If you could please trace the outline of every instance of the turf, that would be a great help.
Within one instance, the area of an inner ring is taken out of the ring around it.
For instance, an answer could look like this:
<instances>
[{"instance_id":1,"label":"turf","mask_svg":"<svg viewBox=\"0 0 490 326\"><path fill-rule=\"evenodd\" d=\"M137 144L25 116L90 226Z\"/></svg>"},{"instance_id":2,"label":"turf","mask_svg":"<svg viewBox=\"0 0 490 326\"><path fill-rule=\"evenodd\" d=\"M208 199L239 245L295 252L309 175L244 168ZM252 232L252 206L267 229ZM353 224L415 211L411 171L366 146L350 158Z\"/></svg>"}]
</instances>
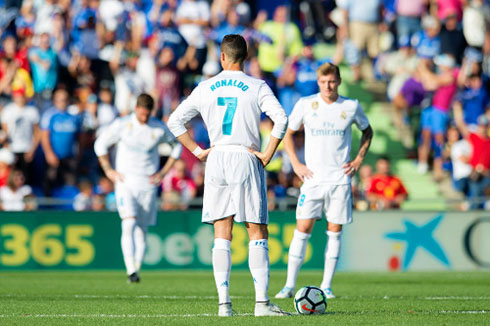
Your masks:
<instances>
[{"instance_id":1,"label":"turf","mask_svg":"<svg viewBox=\"0 0 490 326\"><path fill-rule=\"evenodd\" d=\"M490 325L490 272L453 273L338 273L334 280L334 291L338 297L328 301L327 313L319 316L264 317L258 318L253 317L254 293L250 273L242 271L233 271L231 278L231 292L234 310L240 315L230 318L217 318L217 301L212 273L207 271L185 271L143 272L141 284L126 284L123 272L107 271L74 272L70 271L44 272L0 272L0 325L218 325L408 325ZM299 274L298 285L318 285L321 279L321 272L305 271ZM273 271L271 275L270 295L275 294L281 287L285 279L285 272ZM286 310L294 312L292 299L272 300Z\"/></svg>"}]
</instances>

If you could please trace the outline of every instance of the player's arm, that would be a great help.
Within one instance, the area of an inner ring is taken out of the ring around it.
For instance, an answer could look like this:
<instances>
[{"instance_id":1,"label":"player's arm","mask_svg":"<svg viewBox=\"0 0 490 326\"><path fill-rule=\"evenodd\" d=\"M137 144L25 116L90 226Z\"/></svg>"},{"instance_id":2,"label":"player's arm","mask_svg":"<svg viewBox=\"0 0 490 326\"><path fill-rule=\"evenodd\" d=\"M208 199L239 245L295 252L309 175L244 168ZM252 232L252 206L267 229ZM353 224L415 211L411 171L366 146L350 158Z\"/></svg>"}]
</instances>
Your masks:
<instances>
[{"instance_id":1,"label":"player's arm","mask_svg":"<svg viewBox=\"0 0 490 326\"><path fill-rule=\"evenodd\" d=\"M182 102L170 116L168 122L168 127L172 133L182 144L185 147L195 155L200 161L205 161L211 149L211 148L203 150L191 137L185 125L189 121L199 113L199 103L200 91L198 85L187 99Z\"/></svg>"},{"instance_id":2,"label":"player's arm","mask_svg":"<svg viewBox=\"0 0 490 326\"><path fill-rule=\"evenodd\" d=\"M303 182L306 177L308 179L313 177L313 172L306 167L306 165L302 164L299 160L296 153L294 143L293 136L296 131L292 129L288 128L285 135L283 140L284 142L284 147L287 154L290 160L292 166L295 173Z\"/></svg>"},{"instance_id":3,"label":"player's arm","mask_svg":"<svg viewBox=\"0 0 490 326\"><path fill-rule=\"evenodd\" d=\"M460 101L456 101L453 106L453 110L454 120L457 128L460 132L463 137L463 138L467 139L468 138L470 133L468 128L464 120L463 108L461 103Z\"/></svg>"},{"instance_id":4,"label":"player's arm","mask_svg":"<svg viewBox=\"0 0 490 326\"><path fill-rule=\"evenodd\" d=\"M362 131L361 141L360 148L357 155L356 155L355 159L343 165L345 175L346 174L352 176L358 171L367 153L370 146L373 135L373 131L370 125Z\"/></svg>"},{"instance_id":5,"label":"player's arm","mask_svg":"<svg viewBox=\"0 0 490 326\"><path fill-rule=\"evenodd\" d=\"M120 121L118 118L110 127L103 131L101 135L97 138L94 144L94 150L98 158L100 165L104 172L107 177L114 183L118 180L123 181L123 176L114 169L111 164L108 153L110 147L118 142L120 138L120 134L122 131L120 127Z\"/></svg>"},{"instance_id":6,"label":"player's arm","mask_svg":"<svg viewBox=\"0 0 490 326\"><path fill-rule=\"evenodd\" d=\"M286 132L288 120L286 113L279 102L265 82L264 82L259 89L258 98L258 103L261 111L266 113L274 124L271 133L269 143L264 152L261 152L250 149L261 161L264 166L268 164L272 158L279 144Z\"/></svg>"},{"instance_id":7,"label":"player's arm","mask_svg":"<svg viewBox=\"0 0 490 326\"><path fill-rule=\"evenodd\" d=\"M160 184L164 176L168 173L175 163L180 157L182 150L182 146L177 140L171 133L165 125L164 127L165 131L160 143L167 143L171 145L172 149L171 153L163 167L158 171L150 177L151 183L156 184Z\"/></svg>"}]
</instances>

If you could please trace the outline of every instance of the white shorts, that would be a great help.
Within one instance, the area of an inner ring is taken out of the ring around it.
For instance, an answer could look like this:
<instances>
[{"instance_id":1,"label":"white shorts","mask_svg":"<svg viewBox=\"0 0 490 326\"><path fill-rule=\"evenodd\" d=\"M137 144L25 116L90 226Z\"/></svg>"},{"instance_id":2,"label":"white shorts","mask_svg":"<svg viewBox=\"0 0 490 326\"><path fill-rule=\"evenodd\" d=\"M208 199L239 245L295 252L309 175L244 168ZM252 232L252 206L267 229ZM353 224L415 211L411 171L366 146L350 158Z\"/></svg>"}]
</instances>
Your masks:
<instances>
[{"instance_id":1,"label":"white shorts","mask_svg":"<svg viewBox=\"0 0 490 326\"><path fill-rule=\"evenodd\" d=\"M235 222L246 222L260 224L268 224L268 214L265 175L265 170L259 159L249 151L246 147L235 145L215 146L207 158L205 173L202 222L211 224L213 221L234 215Z\"/></svg>"},{"instance_id":2,"label":"white shorts","mask_svg":"<svg viewBox=\"0 0 490 326\"><path fill-rule=\"evenodd\" d=\"M329 222L343 225L352 223L352 199L351 186L350 184L338 185L324 185L313 184L306 182L301 188L296 211L296 219L310 219L314 218L321 219L322 215L324 211L327 221Z\"/></svg>"},{"instance_id":3,"label":"white shorts","mask_svg":"<svg viewBox=\"0 0 490 326\"><path fill-rule=\"evenodd\" d=\"M148 177L131 178L126 176L125 177L123 182L116 182L115 189L116 201L118 212L121 218L135 217L139 226L151 226L156 224L157 218L157 190L155 186L149 183Z\"/></svg>"}]
</instances>

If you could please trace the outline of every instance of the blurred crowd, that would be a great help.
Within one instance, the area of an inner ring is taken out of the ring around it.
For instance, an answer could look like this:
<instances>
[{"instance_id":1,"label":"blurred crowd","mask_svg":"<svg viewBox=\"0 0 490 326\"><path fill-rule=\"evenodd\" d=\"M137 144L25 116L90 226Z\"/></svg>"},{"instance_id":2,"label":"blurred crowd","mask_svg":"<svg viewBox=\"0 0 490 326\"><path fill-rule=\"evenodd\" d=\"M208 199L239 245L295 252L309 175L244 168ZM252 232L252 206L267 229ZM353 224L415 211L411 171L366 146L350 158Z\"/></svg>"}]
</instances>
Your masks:
<instances>
[{"instance_id":1,"label":"blurred crowd","mask_svg":"<svg viewBox=\"0 0 490 326\"><path fill-rule=\"evenodd\" d=\"M326 61L350 66L352 77L349 83L379 81L386 84L387 96L393 107L394 124L400 132L408 153L416 152L419 173L432 172L436 181L450 173L455 188L469 198L467 208L483 208L490 184L489 96L490 44L490 3L486 0L285 0L276 1L254 0L0 0L0 109L0 202L3 210L23 210L49 207L53 204L66 209L85 210L115 210L114 188L99 167L93 148L94 139L115 119L131 113L138 95L145 91L155 98L154 116L166 122L169 115L200 81L219 73L219 44L225 34L243 34L249 45L249 58L244 66L247 74L266 80L289 115L299 97L317 93L316 68ZM402 181L390 172L390 157L380 157L373 172L369 165L362 169L353 190L360 209L399 208L408 195ZM181 158L161 184L162 210L198 208L203 189L203 164L185 149ZM269 207L283 209L294 207L301 182L293 173L287 157L280 149L267 168ZM202 148L210 147L203 120L196 118L188 126ZM262 144L266 147L272 124L265 116L261 123ZM335 48L331 55L318 54L315 48L323 43ZM294 137L301 158L304 135L299 131ZM164 146L159 149L163 164L171 149Z\"/></svg>"}]
</instances>

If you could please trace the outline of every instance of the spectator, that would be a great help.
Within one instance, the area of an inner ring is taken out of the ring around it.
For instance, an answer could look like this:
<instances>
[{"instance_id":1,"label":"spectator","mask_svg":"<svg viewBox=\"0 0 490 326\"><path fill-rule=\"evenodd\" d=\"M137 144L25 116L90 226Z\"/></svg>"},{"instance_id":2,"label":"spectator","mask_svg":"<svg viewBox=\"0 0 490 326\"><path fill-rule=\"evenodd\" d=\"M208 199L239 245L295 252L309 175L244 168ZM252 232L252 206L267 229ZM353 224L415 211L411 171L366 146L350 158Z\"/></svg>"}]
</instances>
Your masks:
<instances>
[{"instance_id":1,"label":"spectator","mask_svg":"<svg viewBox=\"0 0 490 326\"><path fill-rule=\"evenodd\" d=\"M206 57L206 39L204 33L204 28L208 26L211 14L209 4L203 0L183 0L180 4L176 12L176 22L179 27L179 31L189 45L195 47L196 51L196 59L198 60L200 68L204 64Z\"/></svg>"},{"instance_id":2,"label":"spectator","mask_svg":"<svg viewBox=\"0 0 490 326\"><path fill-rule=\"evenodd\" d=\"M482 78L481 74L472 74L467 77L467 81L465 87L457 94L453 108L455 116L462 116L466 125L471 129L475 129L477 125L477 121L478 117L485 113L486 106L489 104L490 99L483 84Z\"/></svg>"},{"instance_id":3,"label":"spectator","mask_svg":"<svg viewBox=\"0 0 490 326\"><path fill-rule=\"evenodd\" d=\"M73 209L76 211L88 211L92 209L93 203L93 187L92 183L87 180L84 180L79 183L78 188L79 188L79 192L75 197L73 203Z\"/></svg>"},{"instance_id":4,"label":"spectator","mask_svg":"<svg viewBox=\"0 0 490 326\"><path fill-rule=\"evenodd\" d=\"M15 161L15 157L13 153L9 150L6 148L1 148L0 151L0 187L7 185L8 180L11 172L12 166L13 165Z\"/></svg>"},{"instance_id":5,"label":"spectator","mask_svg":"<svg viewBox=\"0 0 490 326\"><path fill-rule=\"evenodd\" d=\"M104 211L107 209L106 206L106 199L104 194L96 193L95 193L93 197L91 210L94 211Z\"/></svg>"},{"instance_id":6,"label":"spectator","mask_svg":"<svg viewBox=\"0 0 490 326\"><path fill-rule=\"evenodd\" d=\"M32 210L36 208L34 197L31 187L29 185L25 185L25 179L22 170L18 169L13 169L8 179L7 185L0 187L0 206L1 210L6 211L19 211Z\"/></svg>"},{"instance_id":7,"label":"spectator","mask_svg":"<svg viewBox=\"0 0 490 326\"><path fill-rule=\"evenodd\" d=\"M396 12L396 25L397 37L398 41L403 40L410 40L412 36L421 30L421 17L426 13L426 9L428 0L399 0L395 2Z\"/></svg>"},{"instance_id":8,"label":"spectator","mask_svg":"<svg viewBox=\"0 0 490 326\"><path fill-rule=\"evenodd\" d=\"M55 92L53 99L54 108L44 113L41 120L41 142L47 164L48 164L45 177L45 194L50 195L54 187L67 184L74 185L76 178L76 171L77 161L75 157L75 150L78 145L78 136L81 129L81 122L79 116L74 116L67 112L68 98L68 94L64 89L60 89Z\"/></svg>"},{"instance_id":9,"label":"spectator","mask_svg":"<svg viewBox=\"0 0 490 326\"><path fill-rule=\"evenodd\" d=\"M7 134L8 146L14 154L16 158L15 166L24 171L28 184L32 184L34 169L33 161L35 153L40 141L40 137L39 122L40 118L37 108L27 105L24 88L13 91L13 102L7 105L3 110L1 116L1 122L3 131Z\"/></svg>"},{"instance_id":10,"label":"spectator","mask_svg":"<svg viewBox=\"0 0 490 326\"><path fill-rule=\"evenodd\" d=\"M465 196L469 195L469 179L472 169L472 168L469 162L471 156L472 150L470 143L465 139L459 139L460 135L457 129L453 127L448 130L448 141L453 143L450 149L450 156L452 168L452 179L454 188L459 192L465 195Z\"/></svg>"},{"instance_id":11,"label":"spectator","mask_svg":"<svg viewBox=\"0 0 490 326\"><path fill-rule=\"evenodd\" d=\"M440 32L441 48L441 53L449 54L455 59L457 64L460 65L463 57L464 51L467 45L463 32L459 25L458 16L456 9L452 9L446 12L443 20L444 24Z\"/></svg>"},{"instance_id":12,"label":"spectator","mask_svg":"<svg viewBox=\"0 0 490 326\"><path fill-rule=\"evenodd\" d=\"M52 92L56 86L57 78L57 55L50 45L50 35L47 33L42 33L39 37L39 46L32 48L29 52L28 56L32 71L34 87L36 94L37 107L43 112L46 107L46 102L50 100Z\"/></svg>"},{"instance_id":13,"label":"spectator","mask_svg":"<svg viewBox=\"0 0 490 326\"><path fill-rule=\"evenodd\" d=\"M476 131L472 132L463 121L461 118L457 120L459 129L464 138L471 144L472 152L469 162L472 168L469 183L469 191L470 209L478 209L483 207L485 192L490 186L490 125L488 115L483 115L478 118Z\"/></svg>"},{"instance_id":14,"label":"spectator","mask_svg":"<svg viewBox=\"0 0 490 326\"><path fill-rule=\"evenodd\" d=\"M167 210L186 210L190 201L195 197L196 191L196 185L190 176L186 171L186 163L182 160L177 160L173 168L164 178L162 182L162 190L163 188L162 197L163 202L162 205L162 209Z\"/></svg>"},{"instance_id":15,"label":"spectator","mask_svg":"<svg viewBox=\"0 0 490 326\"><path fill-rule=\"evenodd\" d=\"M354 206L359 210L364 211L369 208L369 203L367 200L367 195L368 187L370 186L372 177L373 176L372 171L372 167L369 165L362 165L359 170L358 179L353 179L352 188L353 195L354 201Z\"/></svg>"},{"instance_id":16,"label":"spectator","mask_svg":"<svg viewBox=\"0 0 490 326\"><path fill-rule=\"evenodd\" d=\"M376 163L376 172L371 179L367 191L367 198L372 208L377 210L388 209L398 209L407 198L408 194L401 180L390 172L390 160L386 157L380 157Z\"/></svg>"},{"instance_id":17,"label":"spectator","mask_svg":"<svg viewBox=\"0 0 490 326\"><path fill-rule=\"evenodd\" d=\"M445 54L436 57L434 61L439 71L438 73L433 73L424 65L420 66L421 79L425 90L434 91L431 106L423 110L421 114L421 143L418 148L419 172L425 174L428 170L428 160L433 138L434 138L434 160L433 164L434 172L434 179L438 182L442 180L442 161L441 157L444 144L444 136L447 129L448 115L451 107L452 99L457 89L457 76L460 70L455 67L455 59L449 55Z\"/></svg>"},{"instance_id":18,"label":"spectator","mask_svg":"<svg viewBox=\"0 0 490 326\"><path fill-rule=\"evenodd\" d=\"M286 6L281 5L276 8L274 12L273 20L268 20L259 26L259 31L270 38L271 42L264 41L259 44L258 53L258 58L261 69L263 70L267 78L275 80L273 73L277 70L281 68L285 61L286 57L296 57L300 55L303 45L300 32L297 26L293 23L289 21L288 14L288 10Z\"/></svg>"},{"instance_id":19,"label":"spectator","mask_svg":"<svg viewBox=\"0 0 490 326\"><path fill-rule=\"evenodd\" d=\"M151 39L150 45L153 49L152 51L157 55L163 48L168 47L172 49L176 58L179 58L183 56L187 47L187 43L186 42L175 25L173 21L174 13L171 9L166 9L162 14Z\"/></svg>"},{"instance_id":20,"label":"spectator","mask_svg":"<svg viewBox=\"0 0 490 326\"><path fill-rule=\"evenodd\" d=\"M168 117L172 111L176 108L179 103L180 98L179 85L181 76L175 65L174 56L175 58L174 52L171 47L164 47L160 52L158 56L156 75L155 91L154 92L157 105L153 114L159 117Z\"/></svg>"},{"instance_id":21,"label":"spectator","mask_svg":"<svg viewBox=\"0 0 490 326\"><path fill-rule=\"evenodd\" d=\"M96 194L99 194L104 196L104 201L105 199L104 205L107 210L112 211L116 211L116 198L113 183L107 177L103 176L101 176L98 182L96 190Z\"/></svg>"},{"instance_id":22,"label":"spectator","mask_svg":"<svg viewBox=\"0 0 490 326\"><path fill-rule=\"evenodd\" d=\"M383 4L381 0L346 0L345 16L348 23L345 28L349 29L345 33L353 44L357 51L363 52L362 51L367 50L369 58L374 59L379 55L379 31L385 31L388 27L382 23L382 17L381 15ZM352 67L354 78L354 82L361 79L360 64L354 64Z\"/></svg>"},{"instance_id":23,"label":"spectator","mask_svg":"<svg viewBox=\"0 0 490 326\"><path fill-rule=\"evenodd\" d=\"M463 18L462 22L463 28L463 33L466 40L471 47L479 49L483 48L485 41L485 33L486 29L485 25L484 6L484 0L470 0L468 5L465 6L463 13Z\"/></svg>"},{"instance_id":24,"label":"spectator","mask_svg":"<svg viewBox=\"0 0 490 326\"><path fill-rule=\"evenodd\" d=\"M414 35L411 41L416 50L418 56L423 59L431 59L440 53L441 48L440 31L440 25L438 20L432 16L427 15L422 18L422 26L423 30L420 31Z\"/></svg>"},{"instance_id":25,"label":"spectator","mask_svg":"<svg viewBox=\"0 0 490 326\"><path fill-rule=\"evenodd\" d=\"M113 96L112 92L110 88L106 86L100 88L98 95L99 101L97 108L97 122L96 137L116 119L118 115L118 112L116 108L113 104Z\"/></svg>"},{"instance_id":26,"label":"spectator","mask_svg":"<svg viewBox=\"0 0 490 326\"><path fill-rule=\"evenodd\" d=\"M115 85L115 104L121 116L128 115L136 103L137 96L147 90L147 86L145 80L137 73L137 66L139 58L139 54L137 52L131 51L126 52L125 57L125 65L120 66L120 61L123 51L124 43L118 42L115 46L114 54L110 62L111 69L114 75Z\"/></svg>"}]
</instances>

